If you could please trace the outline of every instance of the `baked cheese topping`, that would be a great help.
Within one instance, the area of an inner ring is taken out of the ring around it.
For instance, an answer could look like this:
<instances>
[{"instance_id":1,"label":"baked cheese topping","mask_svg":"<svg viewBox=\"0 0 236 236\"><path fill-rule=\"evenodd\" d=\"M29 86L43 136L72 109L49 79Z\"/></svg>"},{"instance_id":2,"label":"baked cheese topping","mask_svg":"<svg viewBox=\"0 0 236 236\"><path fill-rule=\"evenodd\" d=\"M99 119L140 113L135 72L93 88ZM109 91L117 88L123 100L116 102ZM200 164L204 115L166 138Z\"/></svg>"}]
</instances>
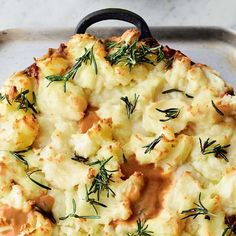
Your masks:
<instances>
[{"instance_id":1,"label":"baked cheese topping","mask_svg":"<svg viewBox=\"0 0 236 236\"><path fill-rule=\"evenodd\" d=\"M0 235L7 236L21 235L42 236L95 236L99 235L110 236L224 236L236 234L236 101L232 88L223 81L219 74L206 65L196 64L180 52L161 45L154 39L139 41L139 32L133 29L125 32L122 36L100 40L88 34L77 35L57 49L50 49L46 55L36 60L34 64L25 70L14 74L8 79L1 90L0 99Z\"/></svg>"}]
</instances>

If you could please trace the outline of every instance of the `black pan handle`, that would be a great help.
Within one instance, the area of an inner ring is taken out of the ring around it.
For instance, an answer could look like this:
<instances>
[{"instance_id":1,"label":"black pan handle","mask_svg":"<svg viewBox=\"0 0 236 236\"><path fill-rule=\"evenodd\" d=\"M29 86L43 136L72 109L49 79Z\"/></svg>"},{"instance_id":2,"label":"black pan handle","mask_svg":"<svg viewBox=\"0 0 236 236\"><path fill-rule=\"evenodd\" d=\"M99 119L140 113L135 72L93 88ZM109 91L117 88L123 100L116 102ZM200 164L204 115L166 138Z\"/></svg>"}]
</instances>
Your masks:
<instances>
[{"instance_id":1,"label":"black pan handle","mask_svg":"<svg viewBox=\"0 0 236 236\"><path fill-rule=\"evenodd\" d=\"M139 30L141 32L140 39L148 38L152 38L152 36L149 28L147 24L142 17L141 17L135 13L124 9L114 8L106 8L108 9L104 9L93 12L84 17L78 24L75 30L76 35L77 34L84 34L89 26L90 26L95 23L105 20L111 20L111 19L124 21L127 22L134 24Z\"/></svg>"}]
</instances>

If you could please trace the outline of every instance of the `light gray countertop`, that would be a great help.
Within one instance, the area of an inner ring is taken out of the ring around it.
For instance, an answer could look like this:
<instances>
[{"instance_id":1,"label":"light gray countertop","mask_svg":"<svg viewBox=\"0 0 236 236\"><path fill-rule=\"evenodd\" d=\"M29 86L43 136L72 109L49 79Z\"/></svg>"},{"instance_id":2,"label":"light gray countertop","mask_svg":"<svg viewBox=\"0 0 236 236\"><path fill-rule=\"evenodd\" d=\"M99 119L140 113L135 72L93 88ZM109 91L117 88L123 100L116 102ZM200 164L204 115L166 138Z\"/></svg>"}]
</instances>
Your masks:
<instances>
[{"instance_id":1,"label":"light gray countertop","mask_svg":"<svg viewBox=\"0 0 236 236\"><path fill-rule=\"evenodd\" d=\"M102 8L113 7L125 8L133 11L141 15L147 22L151 26L157 26L161 25L165 26L172 25L210 25L227 27L236 29L236 0L153 0L120 0L118 1L112 0L33 0L0 0L0 29L15 28L23 28L36 27L40 28L71 27L75 27L77 23L82 17L91 12ZM119 24L113 21L100 23L99 25L111 26Z\"/></svg>"}]
</instances>

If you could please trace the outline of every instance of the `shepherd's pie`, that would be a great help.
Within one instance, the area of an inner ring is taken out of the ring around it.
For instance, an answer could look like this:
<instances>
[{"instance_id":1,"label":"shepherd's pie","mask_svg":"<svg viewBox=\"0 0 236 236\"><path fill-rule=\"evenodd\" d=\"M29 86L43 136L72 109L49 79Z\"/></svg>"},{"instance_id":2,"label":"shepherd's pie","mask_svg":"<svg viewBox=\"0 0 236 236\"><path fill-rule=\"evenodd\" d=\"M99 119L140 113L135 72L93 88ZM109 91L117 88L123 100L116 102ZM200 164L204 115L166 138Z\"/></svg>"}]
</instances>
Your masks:
<instances>
[{"instance_id":1,"label":"shepherd's pie","mask_svg":"<svg viewBox=\"0 0 236 236\"><path fill-rule=\"evenodd\" d=\"M223 236L236 234L236 100L232 88L220 77L219 73L205 65L196 63L179 51L160 45L155 39L139 40L139 33L135 28L125 32L122 36L105 39L99 39L88 34L76 35L57 49L49 49L48 53L41 58L35 59L35 63L26 69L14 74L5 82L0 95L0 235L5 236L78 236L114 236Z\"/></svg>"}]
</instances>

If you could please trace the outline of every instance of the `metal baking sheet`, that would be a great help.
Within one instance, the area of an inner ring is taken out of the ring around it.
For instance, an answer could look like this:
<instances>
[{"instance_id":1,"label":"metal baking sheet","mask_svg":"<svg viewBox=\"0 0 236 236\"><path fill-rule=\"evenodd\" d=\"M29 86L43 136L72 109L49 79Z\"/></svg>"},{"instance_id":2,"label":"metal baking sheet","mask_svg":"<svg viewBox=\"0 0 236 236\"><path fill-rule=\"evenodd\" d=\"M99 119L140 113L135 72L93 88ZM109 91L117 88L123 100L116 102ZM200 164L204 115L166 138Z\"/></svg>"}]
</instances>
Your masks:
<instances>
[{"instance_id":1,"label":"metal baking sheet","mask_svg":"<svg viewBox=\"0 0 236 236\"><path fill-rule=\"evenodd\" d=\"M229 29L214 27L151 27L152 34L160 43L179 50L190 57L193 61L209 65L214 69L220 72L225 81L231 84L236 88L236 32ZM14 72L23 69L33 63L33 57L39 57L46 53L49 47L54 48L58 47L59 44L68 40L73 34L74 29L70 28L64 29L40 29L13 29L0 31L0 85ZM108 37L114 35L119 35L127 28L115 27L98 28L93 27L88 32L100 37Z\"/></svg>"}]
</instances>

